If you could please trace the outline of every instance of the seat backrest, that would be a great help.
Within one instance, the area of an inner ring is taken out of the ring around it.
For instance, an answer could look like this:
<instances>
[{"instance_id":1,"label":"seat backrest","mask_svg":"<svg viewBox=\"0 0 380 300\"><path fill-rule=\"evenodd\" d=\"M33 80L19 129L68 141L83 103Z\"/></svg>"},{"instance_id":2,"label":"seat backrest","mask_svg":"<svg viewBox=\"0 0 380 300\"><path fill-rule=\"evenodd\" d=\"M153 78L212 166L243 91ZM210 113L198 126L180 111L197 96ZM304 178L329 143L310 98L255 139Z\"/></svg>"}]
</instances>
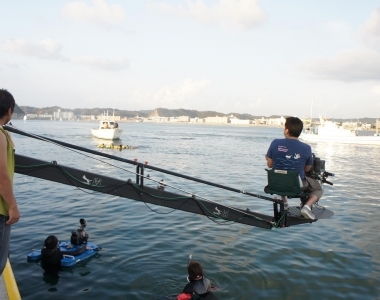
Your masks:
<instances>
[{"instance_id":1,"label":"seat backrest","mask_svg":"<svg viewBox=\"0 0 380 300\"><path fill-rule=\"evenodd\" d=\"M267 190L270 194L274 194L282 196L296 197L300 197L302 193L302 182L297 171L289 170L282 170L266 169L268 176L268 186Z\"/></svg>"}]
</instances>

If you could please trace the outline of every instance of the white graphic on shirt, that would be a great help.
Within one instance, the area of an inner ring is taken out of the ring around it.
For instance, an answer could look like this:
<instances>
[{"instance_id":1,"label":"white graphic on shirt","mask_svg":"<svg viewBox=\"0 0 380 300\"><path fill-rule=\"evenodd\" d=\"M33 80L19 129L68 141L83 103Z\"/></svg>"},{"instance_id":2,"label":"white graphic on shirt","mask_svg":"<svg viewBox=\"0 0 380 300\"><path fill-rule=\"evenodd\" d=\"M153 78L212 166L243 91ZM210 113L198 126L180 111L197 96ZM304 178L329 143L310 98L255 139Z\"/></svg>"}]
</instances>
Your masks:
<instances>
[{"instance_id":1,"label":"white graphic on shirt","mask_svg":"<svg viewBox=\"0 0 380 300\"><path fill-rule=\"evenodd\" d=\"M288 159L292 159L290 158L293 156L289 155L284 156Z\"/></svg>"},{"instance_id":2,"label":"white graphic on shirt","mask_svg":"<svg viewBox=\"0 0 380 300\"><path fill-rule=\"evenodd\" d=\"M300 154L295 154L294 157L294 159L299 159L301 157Z\"/></svg>"}]
</instances>

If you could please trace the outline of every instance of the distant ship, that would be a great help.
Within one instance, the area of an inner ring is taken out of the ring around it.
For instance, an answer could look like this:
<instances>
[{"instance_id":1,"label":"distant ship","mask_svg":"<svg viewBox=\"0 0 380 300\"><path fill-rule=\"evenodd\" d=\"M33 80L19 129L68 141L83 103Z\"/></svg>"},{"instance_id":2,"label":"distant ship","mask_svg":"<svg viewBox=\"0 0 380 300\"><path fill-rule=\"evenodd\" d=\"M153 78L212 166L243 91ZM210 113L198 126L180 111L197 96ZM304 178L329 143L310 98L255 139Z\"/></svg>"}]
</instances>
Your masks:
<instances>
[{"instance_id":1,"label":"distant ship","mask_svg":"<svg viewBox=\"0 0 380 300\"><path fill-rule=\"evenodd\" d=\"M352 144L375 145L380 145L380 137L377 130L373 136L360 136L356 130L345 129L341 126L340 126L335 122L320 118L320 125L316 127L314 132L310 129L303 132L300 137L301 140L309 142L328 142L341 143Z\"/></svg>"}]
</instances>

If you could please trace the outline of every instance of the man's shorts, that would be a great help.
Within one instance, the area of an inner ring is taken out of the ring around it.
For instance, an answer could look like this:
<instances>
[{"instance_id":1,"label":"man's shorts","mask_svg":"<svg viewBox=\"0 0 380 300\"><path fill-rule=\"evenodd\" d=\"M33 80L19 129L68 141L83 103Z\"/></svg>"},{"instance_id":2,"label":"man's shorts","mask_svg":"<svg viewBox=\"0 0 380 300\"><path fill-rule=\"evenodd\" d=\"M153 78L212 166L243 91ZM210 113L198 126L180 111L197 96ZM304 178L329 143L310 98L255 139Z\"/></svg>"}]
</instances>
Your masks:
<instances>
[{"instance_id":1,"label":"man's shorts","mask_svg":"<svg viewBox=\"0 0 380 300\"><path fill-rule=\"evenodd\" d=\"M318 199L318 201L321 197L323 193L323 191L320 183L315 179L309 177L305 177L305 179L303 179L303 190L306 190L308 187L310 191L310 195L315 195Z\"/></svg>"}]
</instances>

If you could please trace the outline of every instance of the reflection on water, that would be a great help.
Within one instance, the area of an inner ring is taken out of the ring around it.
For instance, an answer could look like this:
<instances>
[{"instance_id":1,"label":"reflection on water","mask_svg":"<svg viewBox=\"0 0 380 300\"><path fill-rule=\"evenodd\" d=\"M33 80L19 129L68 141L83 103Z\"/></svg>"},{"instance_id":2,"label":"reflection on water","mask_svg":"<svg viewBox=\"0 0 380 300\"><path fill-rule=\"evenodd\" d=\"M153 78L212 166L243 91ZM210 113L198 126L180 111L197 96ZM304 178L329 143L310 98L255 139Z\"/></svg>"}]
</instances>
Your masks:
<instances>
[{"instance_id":1,"label":"reflection on water","mask_svg":"<svg viewBox=\"0 0 380 300\"><path fill-rule=\"evenodd\" d=\"M179 211L167 214L169 209L151 206L157 213L152 212L144 203L92 192L20 175L15 177L15 191L21 210L22 220L12 228L11 253L12 266L23 299L35 299L79 297L83 299L172 299L186 284L186 267L189 253L204 266L206 275L218 288L216 295L221 299L330 299L334 298L363 299L378 299L380 295L379 237L377 231L380 222L379 201L377 196L380 174L379 161L380 147L321 143L311 145L317 155L326 161L326 169L336 174L333 187L326 186L321 203L335 212L333 219L271 231L237 224L226 226L218 225L203 217ZM30 121L26 123L15 121L14 126L31 132L132 160L136 158L141 162L147 161L151 165L260 194L266 181L264 156L272 139L282 135L282 128L129 123L119 123L124 132L121 143L138 146L138 149L118 151L97 148L99 141L89 135L94 123ZM26 255L31 249L40 248L47 235L54 234L61 240L69 240L72 230L76 230L79 218L85 218L88 222L87 230L91 241L103 247L99 256L62 273L55 284L44 279L41 266L26 262ZM17 148L17 153L112 176L123 179L135 179L133 166L105 158L95 159L57 146L13 134ZM150 171L151 177L225 204L271 214L271 203L252 197L210 187ZM147 185L156 186L156 182L145 181ZM295 198L291 203L299 204Z\"/></svg>"}]
</instances>

